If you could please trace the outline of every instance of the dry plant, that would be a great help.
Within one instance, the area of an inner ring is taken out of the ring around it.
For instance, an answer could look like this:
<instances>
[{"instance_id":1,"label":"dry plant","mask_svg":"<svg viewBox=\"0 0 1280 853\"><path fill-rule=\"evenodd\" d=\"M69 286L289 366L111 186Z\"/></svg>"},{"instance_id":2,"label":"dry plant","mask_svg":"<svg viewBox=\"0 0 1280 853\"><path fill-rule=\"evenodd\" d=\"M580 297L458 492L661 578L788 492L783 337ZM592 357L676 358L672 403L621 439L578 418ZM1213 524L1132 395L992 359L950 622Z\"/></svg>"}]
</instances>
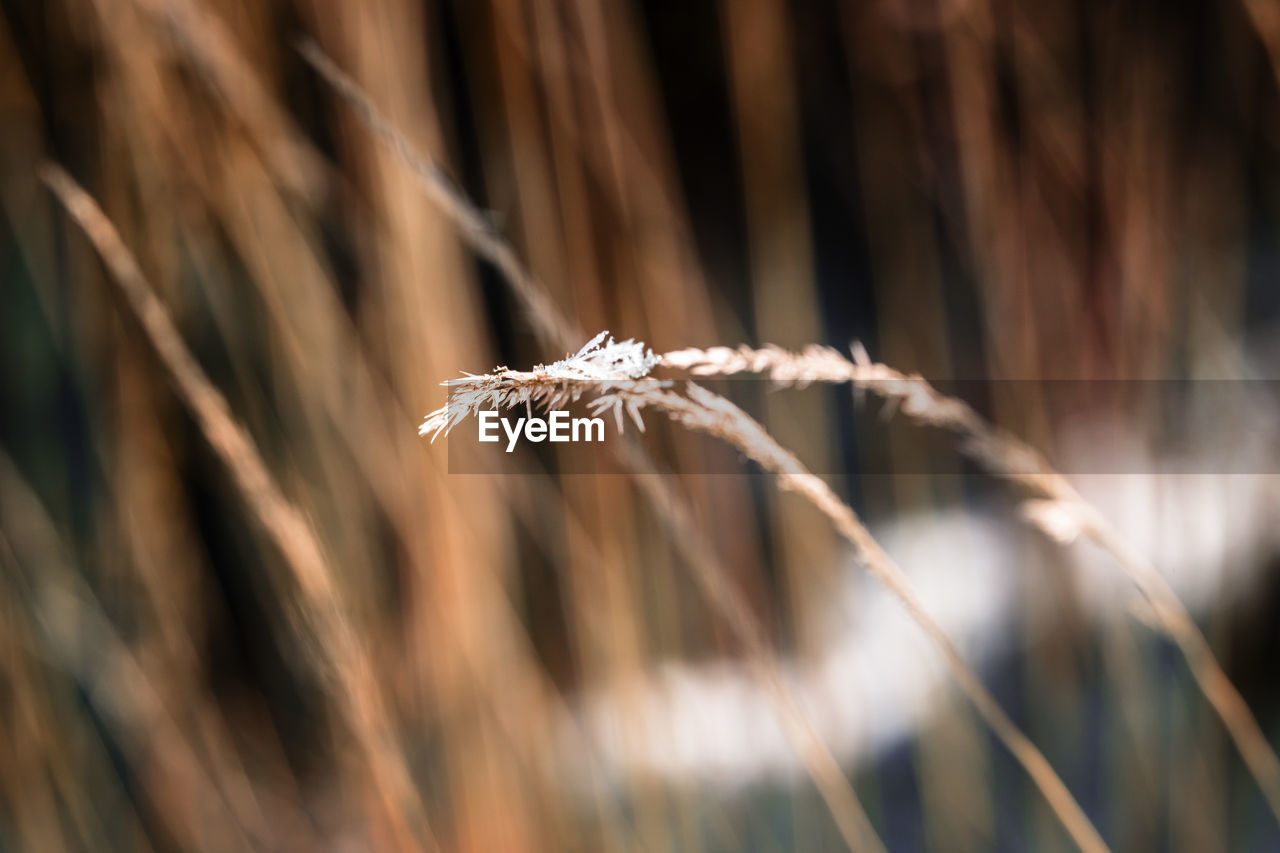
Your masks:
<instances>
[{"instance_id":1,"label":"dry plant","mask_svg":"<svg viewBox=\"0 0 1280 853\"><path fill-rule=\"evenodd\" d=\"M335 698L349 713L347 723L366 757L368 768L383 794L383 808L400 845L410 844L411 825L418 827L420 843L436 846L400 754L392 745L368 666L336 601L321 551L295 509L283 498L246 433L230 416L227 404L200 369L115 230L90 197L59 167L47 166L43 177L99 251L179 392L233 476L254 513L285 556L304 605L302 630L310 637L319 656L312 661L318 671L333 678ZM709 589L753 653L752 669L775 702L779 716L832 810L843 836L852 849L884 849L833 758L787 693L776 666L747 620L745 608L723 592L723 583L705 584L704 591ZM600 343L607 333L601 333L573 356L523 375L508 372L509 391L476 377L458 382L461 395L475 391L474 404L494 395L508 404L548 404L561 394L577 399L582 390L604 383L619 392L618 380L643 377L656 362L656 357L634 341ZM639 424L639 398L619 393L595 398L597 408L613 407L620 421L624 407ZM448 420L431 429L448 429ZM400 809L409 807L407 824ZM554 386L552 397L542 393Z\"/></svg>"},{"instance_id":2,"label":"dry plant","mask_svg":"<svg viewBox=\"0 0 1280 853\"><path fill-rule=\"evenodd\" d=\"M886 399L894 410L915 422L951 432L958 437L961 451L994 475L1022 487L1033 496L1022 504L1023 518L1063 545L1083 536L1105 550L1142 594L1156 625L1176 644L1200 689L1226 727L1276 817L1280 819L1280 763L1240 693L1226 675L1203 634L1164 577L1119 534L1039 452L1010 433L987 422L965 402L942 394L921 376L904 374L886 365L872 362L862 345L854 345L851 361L833 348L814 346L796 354L777 347L686 349L662 355L662 366L682 369L701 376L761 374L782 385L799 386L815 382L848 384Z\"/></svg>"},{"instance_id":3,"label":"dry plant","mask_svg":"<svg viewBox=\"0 0 1280 853\"><path fill-rule=\"evenodd\" d=\"M726 440L780 478L783 486L807 497L832 520L839 532L854 546L855 554L896 596L939 649L957 681L982 716L1030 775L1070 834L1083 850L1106 850L1106 845L1043 755L1010 720L940 628L924 610L909 583L866 530L851 509L745 413L717 395L691 384L685 396L670 391L663 382L641 380L656 361L650 352L631 340L599 346L608 333L601 332L571 357L524 372L506 370L449 381L450 402L426 417L418 432L434 438L482 408L507 408L518 404L548 408L579 399L587 390L595 393L589 407L595 412L612 411L621 430L624 410L642 430L641 409L654 406L682 425ZM514 252L488 226L475 207L378 112L364 92L311 42L299 48L311 64L353 104L371 129L391 146L455 223L464 239L483 256L494 262L545 337L562 339L566 325L542 295L544 291L518 261ZM850 820L833 811L850 846L862 846L875 837L860 805L856 807L856 834L845 827ZM814 777L831 804L823 773ZM788 711L783 721L794 719Z\"/></svg>"},{"instance_id":4,"label":"dry plant","mask_svg":"<svg viewBox=\"0 0 1280 853\"><path fill-rule=\"evenodd\" d=\"M632 342L599 344L608 334L603 331L571 358L527 372L500 370L493 373L445 381L451 391L449 403L425 417L419 433L434 438L486 408L508 408L519 405L549 408L592 394L588 407L595 412L612 411L621 430L624 409L642 429L641 411L654 408L684 427L722 439L778 477L781 487L801 495L827 516L853 549L854 557L893 593L944 659L948 669L980 715L1033 779L1070 835L1082 850L1099 851L1109 849L1045 757L1008 717L935 620L928 614L908 579L881 548L850 507L841 500L822 479L812 474L794 455L780 446L760 424L726 399L690 382L681 394L664 381L641 378L657 360L639 344ZM603 365L618 365L617 373L600 373Z\"/></svg>"},{"instance_id":5,"label":"dry plant","mask_svg":"<svg viewBox=\"0 0 1280 853\"><path fill-rule=\"evenodd\" d=\"M641 494L668 530L706 599L729 626L749 657L751 674L758 679L832 815L846 844L852 849L883 849L883 845L835 758L789 693L761 626L710 545L689 520L691 513L686 501L656 471L640 449L624 442L618 456L637 484ZM458 229L459 236L479 255L492 263L526 312L528 321L547 348L569 347L582 337L558 310L542 286L471 201L381 113L357 83L331 60L313 41L299 44L300 53L354 108L368 128L389 146L430 198ZM661 383L641 379L657 361L651 352L631 340L599 346L608 332L600 332L574 355L526 373L503 371L504 382L484 382L484 376L455 381L454 402L471 394L474 403L542 405L578 398L588 386L570 379L644 388L661 387ZM470 407L446 406L422 423L419 434L433 436L446 431L472 411ZM620 426L624 408L642 430L638 401L627 395L592 401L600 408L611 407Z\"/></svg>"},{"instance_id":6,"label":"dry plant","mask_svg":"<svg viewBox=\"0 0 1280 853\"><path fill-rule=\"evenodd\" d=\"M399 160L406 166L430 199L451 220L466 243L478 254L498 269L529 315L529 322L544 341L558 348L569 347L582 337L557 309L544 289L524 267L514 251L497 233L483 213L462 194L438 165L420 152L382 113L354 80L348 75L311 40L304 40L297 46L301 55L356 111L367 128L389 146Z\"/></svg>"},{"instance_id":7,"label":"dry plant","mask_svg":"<svg viewBox=\"0 0 1280 853\"><path fill-rule=\"evenodd\" d=\"M318 542L298 510L285 498L245 429L232 417L229 406L190 353L164 307L114 227L91 197L60 167L47 164L41 176L96 248L181 398L224 465L261 526L283 556L289 573L279 578L285 599L297 602L297 628L311 665L330 690L379 796L379 819L386 822L389 841L401 849L437 846L400 749L396 745L366 653L342 607L341 596Z\"/></svg>"},{"instance_id":8,"label":"dry plant","mask_svg":"<svg viewBox=\"0 0 1280 853\"><path fill-rule=\"evenodd\" d=\"M1084 848L1102 843L1046 759L993 700L849 506L786 448L822 449L794 421L827 429L825 417L759 422L699 386L652 369L764 374L785 385L848 382L919 423L946 430L986 469L1023 489L1022 516L1060 542L1089 539L1117 560L1174 644L1279 816L1280 765L1236 688L1162 575L1033 450L908 373L819 346L654 353L582 329L632 329L661 352L702 340L807 341L876 336L876 356L930 376L975 367L946 350L963 339L982 366L1043 371L1064 340L1080 345L1066 372L1089 376L1168 364L1203 323L1245 327L1243 271L1272 93L1257 91L1258 49L1246 49L1251 24L1280 80L1280 17L1262 0L1222 14L1186 110L1165 110L1168 92L1183 92L1181 36L1113 37L1121 18L1069 6L717 3L681 19L677 39L704 26L719 32L723 82L649 27L681 4L391 2L337 9L315 1L95 0L0 12L0 110L7 175L54 155L91 188L95 200L53 167L45 178L101 254L144 334L121 336L101 319L81 251L40 214L37 182L0 182L0 202L26 267L2 301L23 314L28 273L59 365L56 383L27 360L41 344L18 340L15 373L74 398L73 410L31 406L30 423L89 436L29 443L6 430L0 452L0 566L13 594L0 606L0 693L17 694L17 720L0 713L0 846L97 847L107 838L156 847L311 846L344 829L405 850L419 844L466 850L699 848L706 824L757 804L628 777L625 794L571 798L547 770L547 725L576 689L640 673L664 657L737 651L760 686L823 802L787 779L795 847L831 835L827 822L804 819L824 804L848 847L879 850L899 829L878 772L868 783L868 809L799 700L778 646L805 645L835 529L904 605L979 711ZM505 307L494 312L456 238L499 273L548 364L463 379L422 428L446 432L475 408L576 403L641 427L655 412L745 453L805 500L764 507L772 526L738 535L759 496L727 478L654 477L655 466L629 432L608 444L630 477L449 477L439 454L403 428L459 366L494 364L488 326L509 332ZM1151 708L1101 719L1129 724L1100 792L1117 849L1186 832L1193 848L1255 831L1215 726L1179 719L1171 749L1161 751ZM1058 838L1045 810L999 810L996 785L964 784L987 771L983 733L957 704L937 732L917 731L909 759L928 846ZM314 708L292 709L238 670L229 689L206 672L241 638L219 621L263 607L248 653L305 650L302 680L322 682ZM707 192L683 179L738 182L744 257L702 254ZM239 546L204 538L243 517L262 527L269 590L201 598L205 585L255 576ZM1072 740L1033 684L1022 723L1074 785ZM1147 659L1107 660L1110 687L1148 701L1183 688ZM286 47L305 31L299 52L355 112L318 115L307 73ZM233 486L209 505L203 458L185 459L187 441L210 446ZM1196 105L1227 90L1256 112L1248 132L1220 119L1240 107L1219 103L1207 124ZM1179 326L1181 276L1209 283L1208 310ZM1082 638L1068 616L1028 654L1041 663ZM298 723L316 764L264 757ZM449 175L481 185L519 252ZM854 304L828 305L834 275L860 280ZM79 449L108 483L47 459ZM1065 720L1096 697L1071 672ZM193 433L149 368L150 354L195 422ZM683 571L702 601L677 601Z\"/></svg>"}]
</instances>

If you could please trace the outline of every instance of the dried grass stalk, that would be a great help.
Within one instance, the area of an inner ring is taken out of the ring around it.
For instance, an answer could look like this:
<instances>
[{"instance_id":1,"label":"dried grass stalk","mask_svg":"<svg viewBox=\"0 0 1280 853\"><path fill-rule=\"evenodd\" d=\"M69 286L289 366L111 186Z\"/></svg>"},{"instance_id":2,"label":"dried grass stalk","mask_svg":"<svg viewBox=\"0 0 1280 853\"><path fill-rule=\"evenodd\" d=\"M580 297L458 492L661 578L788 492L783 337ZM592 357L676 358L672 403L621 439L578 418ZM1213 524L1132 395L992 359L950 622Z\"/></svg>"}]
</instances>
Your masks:
<instances>
[{"instance_id":1,"label":"dried grass stalk","mask_svg":"<svg viewBox=\"0 0 1280 853\"><path fill-rule=\"evenodd\" d=\"M331 571L314 536L299 511L284 496L245 429L233 417L227 402L192 356L169 315L116 230L94 200L60 167L48 163L41 171L42 178L93 243L184 403L229 473L250 510L284 558L288 573L279 579L288 591L286 597L300 617L298 627L311 664L324 682L367 767L383 819L399 849L437 848L403 755L396 745L368 657L346 614Z\"/></svg>"},{"instance_id":2,"label":"dried grass stalk","mask_svg":"<svg viewBox=\"0 0 1280 853\"><path fill-rule=\"evenodd\" d=\"M520 405L548 407L590 395L589 409L616 412L621 426L621 412L625 409L639 425L642 409L655 408L680 425L724 440L780 479L781 486L806 498L832 521L839 533L853 546L855 558L894 594L940 653L954 678L979 713L1024 768L1078 846L1085 851L1107 851L1107 845L1044 756L1004 712L940 626L927 612L910 582L870 534L852 509L790 452L778 444L761 425L728 400L689 382L681 395L671 383L633 374L583 378L572 363L586 352L588 358L604 337L603 332L577 355L555 365L554 371L544 366L526 373L507 370L445 382L453 391L450 402L427 417L419 432L434 438L481 409Z\"/></svg>"},{"instance_id":3,"label":"dried grass stalk","mask_svg":"<svg viewBox=\"0 0 1280 853\"><path fill-rule=\"evenodd\" d=\"M1119 534L1039 452L1015 436L987 422L963 401L944 395L919 375L908 375L871 360L863 347L854 345L851 360L830 347L812 346L796 354L776 347L689 349L663 354L661 364L704 376L749 373L764 374L777 383L799 386L815 382L845 383L882 397L912 421L952 432L960 439L960 450L994 475L1024 488L1034 497L1023 504L1022 517L1059 543L1068 543L1080 537L1088 538L1112 556L1148 603L1156 625L1177 645L1200 689L1223 722L1276 817L1280 820L1280 762L1240 693L1230 681L1198 626L1163 576Z\"/></svg>"},{"instance_id":4,"label":"dried grass stalk","mask_svg":"<svg viewBox=\"0 0 1280 853\"><path fill-rule=\"evenodd\" d=\"M673 541L707 601L728 626L747 652L751 672L759 681L835 821L844 841L851 849L880 850L884 847L837 761L790 694L763 631L732 578L700 531L690 523L691 513L686 501L665 478L654 477L652 464L635 444L622 442L617 452L643 497L672 536ZM415 177L427 195L454 224L464 242L480 256L494 265L521 306L544 347L564 351L584 337L561 313L542 286L474 204L381 113L361 87L309 39L298 46L303 57L353 107L370 131L384 141ZM420 433L434 436L453 425L448 405L421 425ZM526 394L540 394L538 377L502 370L511 383L526 383ZM625 402L613 409L619 418L626 407L641 429L638 409L629 409ZM580 359L603 340L603 333L576 354ZM535 401L528 395L521 401L528 405L549 402L550 396ZM567 369L566 359L551 366Z\"/></svg>"},{"instance_id":5,"label":"dried grass stalk","mask_svg":"<svg viewBox=\"0 0 1280 853\"><path fill-rule=\"evenodd\" d=\"M303 57L355 110L366 126L387 145L414 176L429 198L455 225L466 243L479 255L495 266L525 308L535 329L558 349L566 348L582 338L556 307L545 290L523 266L515 252L497 233L482 212L457 188L437 164L419 151L382 113L358 84L331 60L316 43L308 39L299 43L298 50Z\"/></svg>"}]
</instances>

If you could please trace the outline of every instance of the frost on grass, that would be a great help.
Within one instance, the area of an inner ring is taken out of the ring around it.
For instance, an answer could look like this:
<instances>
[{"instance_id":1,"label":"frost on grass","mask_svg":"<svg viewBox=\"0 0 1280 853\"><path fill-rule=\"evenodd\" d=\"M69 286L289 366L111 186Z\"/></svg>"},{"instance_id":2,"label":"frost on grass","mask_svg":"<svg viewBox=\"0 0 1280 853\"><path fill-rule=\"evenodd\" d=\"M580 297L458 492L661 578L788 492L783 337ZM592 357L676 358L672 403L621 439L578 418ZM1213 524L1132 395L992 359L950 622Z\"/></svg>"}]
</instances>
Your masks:
<instances>
[{"instance_id":1,"label":"frost on grass","mask_svg":"<svg viewBox=\"0 0 1280 853\"><path fill-rule=\"evenodd\" d=\"M616 343L607 331L602 331L589 341L575 354L550 365L534 367L534 373L543 372L547 377L572 380L593 380L638 379L647 375L660 359L642 343L629 339Z\"/></svg>"},{"instance_id":2,"label":"frost on grass","mask_svg":"<svg viewBox=\"0 0 1280 853\"><path fill-rule=\"evenodd\" d=\"M507 409L523 404L527 408L553 409L578 401L585 393L595 396L589 405L594 416L612 410L621 430L623 409L627 411L640 429L644 429L639 413L644 394L666 387L668 383L646 377L660 359L642 343L629 339L617 343L605 332L601 332L584 345L577 353L547 365L539 365L528 371L515 371L500 367L491 374L469 375L442 383L451 390L447 404L428 415L419 429L419 434L434 439L442 433L446 434L466 418L486 409Z\"/></svg>"}]
</instances>

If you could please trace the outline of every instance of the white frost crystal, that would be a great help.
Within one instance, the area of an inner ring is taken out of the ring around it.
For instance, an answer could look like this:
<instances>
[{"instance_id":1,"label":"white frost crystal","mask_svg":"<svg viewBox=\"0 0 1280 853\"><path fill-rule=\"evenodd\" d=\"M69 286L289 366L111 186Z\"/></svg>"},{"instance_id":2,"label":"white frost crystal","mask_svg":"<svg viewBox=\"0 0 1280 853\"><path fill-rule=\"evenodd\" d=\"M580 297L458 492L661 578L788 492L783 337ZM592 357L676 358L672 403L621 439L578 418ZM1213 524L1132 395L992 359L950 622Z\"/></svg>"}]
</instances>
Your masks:
<instances>
[{"instance_id":1,"label":"white frost crystal","mask_svg":"<svg viewBox=\"0 0 1280 853\"><path fill-rule=\"evenodd\" d=\"M507 409L521 404L550 409L578 400L586 392L605 394L619 416L627 393L665 387L667 383L645 378L660 359L642 343L632 339L616 342L604 331L588 341L577 353L548 365L538 365L530 371L514 371L501 368L490 374L470 375L442 383L450 389L450 398L446 405L428 415L418 430L420 435L429 435L433 441L441 433L447 433L461 421L483 409ZM643 429L636 412L632 411L632 416Z\"/></svg>"}]
</instances>

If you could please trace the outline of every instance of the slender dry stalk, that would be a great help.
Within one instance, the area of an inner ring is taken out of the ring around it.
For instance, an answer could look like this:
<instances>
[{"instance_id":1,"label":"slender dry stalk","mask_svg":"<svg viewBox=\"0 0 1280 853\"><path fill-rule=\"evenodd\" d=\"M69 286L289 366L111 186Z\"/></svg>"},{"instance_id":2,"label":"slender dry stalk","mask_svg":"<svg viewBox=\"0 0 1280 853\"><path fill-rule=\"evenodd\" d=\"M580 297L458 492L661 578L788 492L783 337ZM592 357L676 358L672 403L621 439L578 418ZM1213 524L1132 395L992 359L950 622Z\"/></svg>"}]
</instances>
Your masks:
<instances>
[{"instance_id":1,"label":"slender dry stalk","mask_svg":"<svg viewBox=\"0 0 1280 853\"><path fill-rule=\"evenodd\" d=\"M456 553L476 554L474 541L497 544L502 538L480 530L502 525L497 516L468 511L475 495L449 491L447 504L433 507L429 529L423 527L422 507L426 504L429 478L405 476L405 466L412 459L432 463L395 424L404 424L402 393L393 377L369 364L369 353L337 295L338 290L303 218L297 217L272 160L262 162L237 141L214 138L199 146L170 141L175 156L184 161L203 150L219 151L223 172L213 177L184 162L212 214L220 219L262 295L296 387L325 414L365 476L380 510L384 511L403 543L408 576L423 580L419 600L406 603L408 613L437 609L411 622L436 627L454 618L448 629L434 631L430 648L406 637L404 665L396 674L414 672L417 660L449 661L448 667L432 671L426 680L432 699L429 712L444 720L461 694L480 689L501 735L522 751L546 740L529 732L544 716L533 712L533 702L512 700L511 696L536 697L538 706L554 696L520 634L519 622L495 580L500 564L487 560L485 572L465 571L466 587L444 581L443 567L461 565ZM503 740L469 729L462 736L446 738L441 763L455 775L450 784L455 792L467 786L458 776L483 777L482 785L516 785L523 780L511 772L485 774L500 761L521 761L525 755L500 754L493 745ZM253 139L275 139L275 131L241 99L229 98L224 105L240 125L257 127ZM502 829L518 826L519 799L509 792L482 789L478 812L493 810L483 802L515 802ZM199 36L199 25L176 46L195 72L204 71L204 60L191 53L189 42ZM344 594L359 601L360 588L375 572L346 576ZM320 490L336 502L347 502L347 515L355 511L356 490ZM470 840L468 824L454 827L453 842L503 846L504 842ZM114 37L110 42L135 60L139 41ZM179 125L162 109L141 127ZM219 63L239 63L243 73L254 73L246 57L230 54ZM486 626L470 634L464 613L477 613ZM326 469L345 454L317 452L318 463ZM213 49L234 54L237 48L229 36ZM209 294L216 311L225 296L217 286ZM417 358L398 359L410 373L420 368ZM347 550L347 561L379 558L380 554L353 555ZM490 661L500 661L504 674L489 672ZM190 15L184 13L174 26L191 24ZM344 529L344 537L360 533L358 525ZM515 829L513 836L535 838L536 834ZM203 239L199 229L188 235L197 244ZM451 814L468 813L456 800ZM488 658L482 647L503 649ZM403 288L412 294L422 290L412 283ZM500 712L522 706L521 714ZM429 589L439 582L448 592ZM371 416L352 417L353 409ZM339 181L328 188L343 191ZM223 312L220 323L232 320Z\"/></svg>"},{"instance_id":2,"label":"slender dry stalk","mask_svg":"<svg viewBox=\"0 0 1280 853\"><path fill-rule=\"evenodd\" d=\"M691 512L682 496L663 478L653 477L653 465L632 442L623 442L619 454L645 499L668 530L706 600L727 624L750 658L752 675L758 678L832 815L845 842L852 850L884 849L866 813L835 758L788 691L764 632L741 592L701 532L688 522ZM464 242L476 253L493 264L524 309L537 336L546 347L564 351L584 337L564 317L537 279L525 268L510 245L498 235L477 207L379 111L367 94L313 42L307 39L297 47L305 59L356 111L369 129L389 146L440 210L453 222Z\"/></svg>"},{"instance_id":3,"label":"slender dry stalk","mask_svg":"<svg viewBox=\"0 0 1280 853\"><path fill-rule=\"evenodd\" d=\"M796 354L776 347L689 349L663 354L661 364L701 375L766 374L776 382L793 385L817 382L845 382L884 398L910 419L958 435L961 451L992 474L1027 489L1035 498L1024 505L1023 517L1057 541L1066 543L1082 535L1112 556L1150 605L1156 625L1177 645L1199 687L1225 725L1274 814L1280 819L1280 762L1245 701L1225 673L1204 636L1165 578L1118 533L1038 451L1008 432L987 422L965 402L942 394L920 376L904 374L885 365L872 362L862 347L854 347L852 361L832 348L814 346Z\"/></svg>"},{"instance_id":4,"label":"slender dry stalk","mask_svg":"<svg viewBox=\"0 0 1280 853\"><path fill-rule=\"evenodd\" d=\"M661 512L670 533L684 542L682 551L693 579L745 652L750 673L763 688L790 741L831 812L843 837L852 849L879 850L883 847L836 758L793 697L791 690L782 676L781 667L765 633L740 588L726 577L723 566L703 535L692 524L686 508L670 504L672 489L663 487L664 478L656 476L649 460L635 444L628 444L623 451L636 471L649 471L650 476L639 476L636 481L651 504Z\"/></svg>"},{"instance_id":5,"label":"slender dry stalk","mask_svg":"<svg viewBox=\"0 0 1280 853\"><path fill-rule=\"evenodd\" d=\"M511 247L496 234L473 204L453 186L434 163L420 154L375 107L367 95L311 41L298 47L309 63L355 107L368 126L397 153L444 212L452 218L467 244L497 267L524 305L541 334L563 345L572 328L562 320L542 288L520 263ZM959 680L979 710L1041 788L1054 809L1082 849L1107 849L1104 843L1044 757L1007 718L970 669L968 678ZM799 750L851 848L865 846L875 833L846 780L837 793L848 815L837 812L828 788L832 775L825 766L835 760L810 726L798 724L793 702L786 701L778 708L788 733ZM614 383L616 394L595 399L598 404L605 400L620 418L624 407L638 422L637 407L685 398L645 388L623 391ZM567 380L544 397L537 381L529 383L509 372L523 391L501 399L508 402L543 403L573 395L580 380ZM457 408L446 406L425 421L419 432L434 435L456 423ZM967 668L948 639L947 663ZM780 681L765 678L767 694L777 700ZM651 489L644 490L651 502L670 505ZM722 592L731 586L722 572L725 581L703 589ZM826 760L810 763L816 744ZM904 599L910 612L926 617L914 597L916 610ZM946 637L931 619L935 631L926 633ZM733 610L726 600L717 609ZM753 672L768 672L755 666ZM700 388L701 393L720 399Z\"/></svg>"},{"instance_id":6,"label":"slender dry stalk","mask_svg":"<svg viewBox=\"0 0 1280 853\"><path fill-rule=\"evenodd\" d=\"M820 478L808 471L794 455L777 444L764 428L731 402L690 383L687 399L667 391L663 400L667 414L684 426L720 437L778 476L782 487L804 496L830 519L840 533L853 546L855 557L898 598L911 618L941 653L954 678L979 713L1031 777L1078 846L1089 852L1109 849L1047 759L1005 713L939 624L930 616L910 582L848 506Z\"/></svg>"},{"instance_id":7,"label":"slender dry stalk","mask_svg":"<svg viewBox=\"0 0 1280 853\"><path fill-rule=\"evenodd\" d=\"M432 202L454 223L466 243L479 255L492 263L513 290L528 313L535 329L559 348L568 348L581 338L552 302L546 291L524 267L510 245L499 236L483 213L458 189L436 163L422 154L382 113L354 80L333 62L315 42L308 39L299 43L298 51L312 66L355 110L367 127L386 144L409 169Z\"/></svg>"},{"instance_id":8,"label":"slender dry stalk","mask_svg":"<svg viewBox=\"0 0 1280 853\"><path fill-rule=\"evenodd\" d=\"M641 412L646 408L657 409L679 425L723 440L778 477L782 487L804 497L830 519L840 534L853 546L855 558L896 596L912 619L941 653L945 663L974 707L1027 772L1074 841L1084 851L1106 851L1108 847L1046 758L1008 717L938 623L929 614L908 579L882 549L849 506L758 423L730 401L689 382L683 395L672 389L672 383L637 375L635 369L620 371L615 378L601 377L593 366L598 362L636 366L650 363L643 346L632 342L599 344L606 334L602 332L573 357L526 372L505 370L445 382L452 388L451 401L425 418L419 433L434 438L482 409L519 406L547 408L593 394L588 406L594 413L613 411L621 430L624 410L642 428Z\"/></svg>"},{"instance_id":9,"label":"slender dry stalk","mask_svg":"<svg viewBox=\"0 0 1280 853\"><path fill-rule=\"evenodd\" d=\"M420 479L404 478L404 436L398 429L369 441L369 427L405 422L402 399L381 370L372 369L347 315L337 303L331 281L314 287L324 262L296 252L300 245L309 252L310 241L273 240L270 261L261 253L260 224L285 211L271 192L250 193L259 218L251 223L216 181L206 180L197 168L192 173L211 207L219 211L233 240L244 252L285 342L283 352L296 371L300 386L316 396L367 478L376 499L404 542L414 576L440 576L434 569L457 560L424 554L424 545L449 538L422 535ZM454 663L481 689L500 733L519 749L502 757L503 762L521 763L520 749L547 740L529 732L544 716L533 709L560 699L542 672L506 596L500 594L490 572L467 572L469 590L447 583L449 596L426 592L423 599L444 612L426 616L424 622L435 625L462 612L449 601L450 596L485 614L477 620L489 623L472 638L464 628L436 631L433 656ZM175 47L195 71L219 77L207 82L216 88L227 88L236 77L255 73L229 34L222 31L212 45L199 44L199 18L210 15L197 0L176 0L171 19L160 16L165 25L183 29ZM261 147L272 141L275 153L292 143L293 127L270 122L270 117L253 108L256 99L227 96L225 106ZM494 738L469 731L466 735L449 739L443 761L469 776L482 777L487 763L475 753L493 749ZM433 524L453 534L492 522L494 516L483 518L461 508L466 499L458 496L458 512L433 511ZM232 183L268 178L267 165L278 171L275 157L260 165L255 157L240 158ZM435 687L432 710L442 718L450 716L449 706L458 702L458 688L447 682ZM326 362L336 353L358 381L334 383ZM349 416L354 393L361 411L373 411L385 405L392 416L367 422ZM335 338L320 345L304 329L329 330ZM485 801L511 802L510 791L485 792ZM163 12L166 0L137 0L153 12ZM519 784L519 776L507 768L499 775L504 785ZM487 654L502 662L503 675L490 674ZM530 513L528 502L510 501L517 514ZM177 156L189 155L196 147L175 145ZM164 110L158 110L152 122L167 127ZM515 835L532 841L536 834L517 830ZM454 840L467 839L466 828L458 828ZM450 787L464 789L467 782L454 778ZM503 650L485 653L476 642ZM453 802L454 815L467 809L459 802ZM110 44L132 44L129 39L114 38ZM266 282L288 285L285 293ZM273 220L294 225L292 216ZM121 53L136 61L135 50ZM387 465L388 452L398 460ZM494 537L472 530L490 542ZM512 826L521 823L509 812ZM339 182L327 188L341 191Z\"/></svg>"},{"instance_id":10,"label":"slender dry stalk","mask_svg":"<svg viewBox=\"0 0 1280 853\"><path fill-rule=\"evenodd\" d=\"M40 175L93 243L184 403L228 471L250 510L282 555L288 571L284 577L301 617L299 626L312 665L326 683L371 775L382 816L398 848L437 847L405 762L395 743L367 657L346 615L332 575L316 539L297 509L285 498L244 428L235 420L226 401L194 359L167 312L109 219L87 193L60 167L46 163Z\"/></svg>"},{"instance_id":11,"label":"slender dry stalk","mask_svg":"<svg viewBox=\"0 0 1280 853\"><path fill-rule=\"evenodd\" d=\"M529 371L503 371L498 374L457 380L449 403L423 421L419 434L436 438L479 409L525 406L553 407L607 390L589 404L598 411L613 410L621 428L624 410L642 431L641 408L645 405L660 406L667 383L643 377L658 360L641 345L631 341L616 343L602 332L570 357L550 365L540 365ZM694 536L687 512L672 511L668 490L658 488L659 478L641 475L638 480L653 504L663 510L674 535L695 543L690 566L696 583L745 648L752 676L762 685L791 742L830 808L845 841L854 849L884 849L838 763L789 692L773 652L740 591L724 577L723 571L701 536ZM643 471L648 462L638 449L629 446L632 469Z\"/></svg>"}]
</instances>

